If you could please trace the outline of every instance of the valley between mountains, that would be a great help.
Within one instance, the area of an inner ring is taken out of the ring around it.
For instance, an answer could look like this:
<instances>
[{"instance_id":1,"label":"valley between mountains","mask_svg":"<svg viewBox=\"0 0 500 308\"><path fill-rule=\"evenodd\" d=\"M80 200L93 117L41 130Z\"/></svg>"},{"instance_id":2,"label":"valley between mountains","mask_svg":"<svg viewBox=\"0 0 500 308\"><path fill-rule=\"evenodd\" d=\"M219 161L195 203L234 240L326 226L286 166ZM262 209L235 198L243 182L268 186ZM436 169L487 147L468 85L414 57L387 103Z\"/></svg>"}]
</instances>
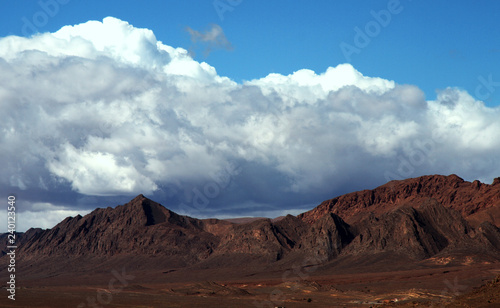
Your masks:
<instances>
[{"instance_id":1,"label":"valley between mountains","mask_svg":"<svg viewBox=\"0 0 500 308\"><path fill-rule=\"evenodd\" d=\"M199 219L179 215L141 194L125 205L97 209L85 216L68 217L50 230L32 229L18 235L17 272L19 289L15 305L0 298L0 306L91 307L88 299L93 297L96 304L105 298L105 307L139 306L144 307L298 307L366 307L383 305L424 306L439 305L453 307L469 300L475 291L475 302L500 306L500 284L490 281L500 274L500 177L491 184L465 181L457 176L432 175L387 183L374 189L350 193L325 201L313 209L297 216L288 215L277 219L248 219L241 223L216 219ZM7 250L2 250L0 276L6 278ZM110 280L119 273L120 288L110 289ZM475 288L488 283L487 291L479 294Z\"/></svg>"}]
</instances>

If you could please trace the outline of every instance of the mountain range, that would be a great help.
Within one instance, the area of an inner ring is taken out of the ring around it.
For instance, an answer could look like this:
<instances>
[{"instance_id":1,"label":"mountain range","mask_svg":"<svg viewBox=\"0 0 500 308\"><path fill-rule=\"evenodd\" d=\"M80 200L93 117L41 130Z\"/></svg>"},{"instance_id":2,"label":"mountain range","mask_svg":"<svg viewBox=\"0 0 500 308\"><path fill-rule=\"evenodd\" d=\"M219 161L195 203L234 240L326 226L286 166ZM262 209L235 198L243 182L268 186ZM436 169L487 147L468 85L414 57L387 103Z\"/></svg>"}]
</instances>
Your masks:
<instances>
[{"instance_id":1,"label":"mountain range","mask_svg":"<svg viewBox=\"0 0 500 308\"><path fill-rule=\"evenodd\" d=\"M26 276L41 279L77 272L97 271L123 265L135 270L169 273L183 269L203 270L231 268L242 268L235 276L260 273L289 268L299 262L304 266L319 266L340 270L362 270L363 266L382 264L396 268L417 267L446 260L457 263L500 262L500 178L496 178L491 185L478 182L468 182L455 175L445 176L433 175L398 181L393 181L374 189L350 193L323 202L314 209L296 216L288 215L279 219L251 219L238 223L217 219L200 219L179 215L142 195L136 197L128 203L111 208L99 208L84 216L68 217L51 229L31 229L20 235L18 255Z\"/></svg>"}]
</instances>

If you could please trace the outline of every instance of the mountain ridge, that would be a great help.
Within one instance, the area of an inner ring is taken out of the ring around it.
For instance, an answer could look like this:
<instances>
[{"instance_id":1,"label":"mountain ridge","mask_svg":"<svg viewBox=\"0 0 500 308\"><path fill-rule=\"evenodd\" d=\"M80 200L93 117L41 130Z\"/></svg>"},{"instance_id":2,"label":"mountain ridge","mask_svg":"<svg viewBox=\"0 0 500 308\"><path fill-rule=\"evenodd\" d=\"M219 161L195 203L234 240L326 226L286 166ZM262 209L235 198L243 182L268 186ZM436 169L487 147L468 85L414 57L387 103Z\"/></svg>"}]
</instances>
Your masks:
<instances>
[{"instance_id":1,"label":"mountain ridge","mask_svg":"<svg viewBox=\"0 0 500 308\"><path fill-rule=\"evenodd\" d=\"M465 182L456 176L429 176L389 183L372 190L356 192L325 201L312 210L296 216L288 215L278 220L259 219L236 223L217 219L199 219L180 215L141 194L126 204L107 208L99 208L84 216L68 217L49 230L31 229L24 234L20 243L19 258L25 263L40 264L54 259L85 260L86 267L106 260L106 264L133 262L137 268L170 271L174 268L212 269L233 267L252 268L261 272L268 268L280 268L301 260L311 260L318 264L328 264L336 260L359 259L384 261L378 256L385 255L384 259L406 260L416 266L420 262L438 257L451 257L458 262L471 259L477 262L500 262L500 229L486 219L477 224L469 223L463 213L477 213L498 209L494 193L500 186ZM450 190L456 189L455 198L462 199L472 193L464 190L471 187L481 194L481 198L470 198L469 204L459 206L457 202L442 204L450 200ZM72 261L58 270L52 267L52 272L71 271Z\"/></svg>"},{"instance_id":2,"label":"mountain ridge","mask_svg":"<svg viewBox=\"0 0 500 308\"><path fill-rule=\"evenodd\" d=\"M477 213L494 208L493 212L481 218L500 227L500 178L495 178L492 184L485 184L478 181L468 182L454 174L448 176L438 175L431 175L403 180L394 180L371 190L364 190L346 194L324 201L315 208L298 215L300 219L310 223L329 212L334 213L342 217L349 223L355 223L365 218L369 213L382 214L410 202L419 202L429 198L435 199L444 206L457 210L466 218L471 217L470 221L474 221L472 216Z\"/></svg>"}]
</instances>

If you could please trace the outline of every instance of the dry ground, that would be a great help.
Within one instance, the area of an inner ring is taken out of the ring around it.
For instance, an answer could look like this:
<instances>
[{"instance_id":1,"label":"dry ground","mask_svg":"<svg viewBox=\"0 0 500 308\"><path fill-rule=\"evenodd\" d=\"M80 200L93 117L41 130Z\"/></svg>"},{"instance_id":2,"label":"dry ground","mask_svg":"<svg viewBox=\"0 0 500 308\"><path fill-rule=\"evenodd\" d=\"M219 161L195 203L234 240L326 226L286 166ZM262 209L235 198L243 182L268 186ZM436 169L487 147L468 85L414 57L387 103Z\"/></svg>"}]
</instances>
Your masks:
<instances>
[{"instance_id":1,"label":"dry ground","mask_svg":"<svg viewBox=\"0 0 500 308\"><path fill-rule=\"evenodd\" d=\"M193 276L191 282L175 283L166 278L174 273L134 273L134 278L122 285L115 283L116 289L110 291L109 285L112 275L96 275L94 282L84 279L61 277L59 281L54 277L48 285L42 286L39 281L26 281L19 283L15 302L7 299L8 292L4 291L0 301L0 307L207 307L309 307L380 307L384 306L407 307L500 307L500 282L490 283L500 272L499 264L482 264L476 265L420 269L385 272L343 274L317 273L309 275L289 275L269 278L253 277L211 281L204 275L198 280Z\"/></svg>"}]
</instances>

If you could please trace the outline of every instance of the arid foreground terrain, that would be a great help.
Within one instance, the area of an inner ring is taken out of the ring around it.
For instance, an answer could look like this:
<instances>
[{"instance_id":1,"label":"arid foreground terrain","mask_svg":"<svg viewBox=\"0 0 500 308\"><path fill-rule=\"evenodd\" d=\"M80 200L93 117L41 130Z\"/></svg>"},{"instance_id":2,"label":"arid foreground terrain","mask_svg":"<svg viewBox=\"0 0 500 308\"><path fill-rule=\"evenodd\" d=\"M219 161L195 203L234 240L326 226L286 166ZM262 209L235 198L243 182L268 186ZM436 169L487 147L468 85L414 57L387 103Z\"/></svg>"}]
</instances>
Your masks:
<instances>
[{"instance_id":1,"label":"arid foreground terrain","mask_svg":"<svg viewBox=\"0 0 500 308\"><path fill-rule=\"evenodd\" d=\"M140 194L126 205L97 209L88 215L67 218L50 230L32 229L19 235L16 265L16 302L8 300L6 291L8 254L2 250L0 273L4 289L0 302L1 307L368 307L372 306L423 307L500 307L500 243L500 177L490 185L475 181L470 183L454 175L446 176L435 175L390 182L375 189L346 194L324 202L312 210L299 215L274 219L238 220L239 223L214 219L197 219L179 215Z\"/></svg>"}]
</instances>

